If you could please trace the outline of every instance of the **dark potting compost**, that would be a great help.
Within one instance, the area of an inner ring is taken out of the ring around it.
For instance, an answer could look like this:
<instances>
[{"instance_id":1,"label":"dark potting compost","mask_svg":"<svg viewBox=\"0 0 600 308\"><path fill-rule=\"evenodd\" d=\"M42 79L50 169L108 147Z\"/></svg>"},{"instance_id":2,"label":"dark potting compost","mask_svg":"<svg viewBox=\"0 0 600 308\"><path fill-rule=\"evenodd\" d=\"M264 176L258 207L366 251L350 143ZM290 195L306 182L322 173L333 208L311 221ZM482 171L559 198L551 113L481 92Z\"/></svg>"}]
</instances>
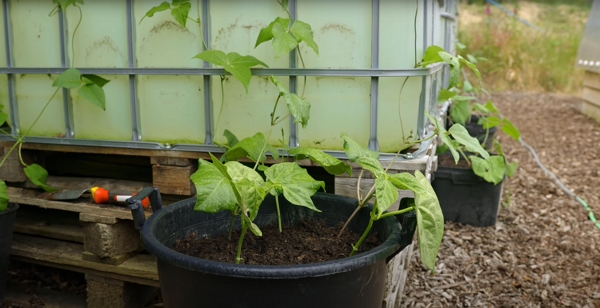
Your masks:
<instances>
[{"instance_id":1,"label":"dark potting compost","mask_svg":"<svg viewBox=\"0 0 600 308\"><path fill-rule=\"evenodd\" d=\"M351 245L356 243L361 236L351 230L345 230L341 237L337 236L343 225L327 226L323 220L311 219L305 219L292 226L283 226L280 233L277 225L270 225L262 228L263 236L259 237L249 233L245 237L242 248L242 263L252 265L282 265L305 264L328 261L348 257L352 249ZM194 232L183 239L176 240L173 250L195 257L222 262L235 263L237 245L239 237L239 229L232 232L231 237L227 234L221 234L214 238L208 237L199 238ZM376 235L372 234L361 245L360 252L367 251L381 244Z\"/></svg>"}]
</instances>

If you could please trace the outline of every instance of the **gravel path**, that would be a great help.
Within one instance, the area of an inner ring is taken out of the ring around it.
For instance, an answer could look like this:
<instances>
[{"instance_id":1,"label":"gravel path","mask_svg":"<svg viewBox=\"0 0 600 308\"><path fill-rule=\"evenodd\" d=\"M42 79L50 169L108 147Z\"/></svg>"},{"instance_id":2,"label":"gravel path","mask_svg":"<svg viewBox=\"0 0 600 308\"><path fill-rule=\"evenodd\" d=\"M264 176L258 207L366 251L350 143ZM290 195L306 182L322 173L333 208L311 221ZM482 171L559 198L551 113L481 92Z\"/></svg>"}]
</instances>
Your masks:
<instances>
[{"instance_id":1,"label":"gravel path","mask_svg":"<svg viewBox=\"0 0 600 308\"><path fill-rule=\"evenodd\" d=\"M435 274L431 275L421 264L416 250L407 281L401 307L600 307L600 232L587 217L587 212L582 205L564 193L535 163L528 151L517 142L499 133L505 152L520 164L517 175L505 184L503 202L498 221L494 227L480 228L447 223ZM576 97L551 94L506 92L493 95L492 99L502 112L521 130L523 139L535 149L543 164L549 169L571 190L586 201L600 220L600 123L577 112L581 100Z\"/></svg>"}]
</instances>

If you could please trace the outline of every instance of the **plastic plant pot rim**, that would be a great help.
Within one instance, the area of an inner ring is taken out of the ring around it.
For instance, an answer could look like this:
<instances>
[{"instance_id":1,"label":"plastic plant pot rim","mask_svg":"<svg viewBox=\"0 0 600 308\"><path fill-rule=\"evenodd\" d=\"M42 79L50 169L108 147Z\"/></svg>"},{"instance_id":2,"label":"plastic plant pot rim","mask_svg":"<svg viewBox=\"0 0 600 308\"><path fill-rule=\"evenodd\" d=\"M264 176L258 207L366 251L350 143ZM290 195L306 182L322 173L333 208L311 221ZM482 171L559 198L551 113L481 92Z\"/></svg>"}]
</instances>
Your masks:
<instances>
[{"instance_id":1,"label":"plastic plant pot rim","mask_svg":"<svg viewBox=\"0 0 600 308\"><path fill-rule=\"evenodd\" d=\"M398 227L389 235L385 241L378 246L368 251L360 253L350 257L323 262L299 265L245 265L215 261L193 257L175 251L159 242L152 234L152 227L155 222L175 209L181 207L190 206L186 203L180 202L163 208L152 215L144 224L141 231L141 239L145 248L159 260L187 270L228 277L259 279L294 279L324 276L347 272L360 268L366 267L386 259L403 248L400 244L401 238L401 226L395 217L387 217L381 220L381 224L385 220L393 220ZM354 199L336 195L341 198ZM369 209L373 206L369 204Z\"/></svg>"}]
</instances>

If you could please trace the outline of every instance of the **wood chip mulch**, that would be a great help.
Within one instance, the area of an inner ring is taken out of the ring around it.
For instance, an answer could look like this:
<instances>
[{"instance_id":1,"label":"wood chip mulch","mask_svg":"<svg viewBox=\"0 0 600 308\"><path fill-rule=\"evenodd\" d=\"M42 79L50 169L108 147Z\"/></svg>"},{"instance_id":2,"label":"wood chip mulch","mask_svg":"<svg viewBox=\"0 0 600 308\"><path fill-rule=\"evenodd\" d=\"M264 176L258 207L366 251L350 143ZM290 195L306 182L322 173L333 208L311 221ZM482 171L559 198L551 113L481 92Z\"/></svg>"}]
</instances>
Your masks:
<instances>
[{"instance_id":1,"label":"wood chip mulch","mask_svg":"<svg viewBox=\"0 0 600 308\"><path fill-rule=\"evenodd\" d=\"M422 266L417 250L412 262L400 307L600 307L600 231L591 221L583 206L563 192L537 165L528 151L517 142L502 134L497 135L510 159L520 162L517 175L505 183L502 206L496 226L480 228L446 222L446 230L438 258L436 271L433 275ZM588 203L600 220L600 123L577 112L582 100L577 97L553 94L506 92L492 95L492 99L499 108L522 132L522 138L534 148L543 164L551 171L571 190Z\"/></svg>"}]
</instances>

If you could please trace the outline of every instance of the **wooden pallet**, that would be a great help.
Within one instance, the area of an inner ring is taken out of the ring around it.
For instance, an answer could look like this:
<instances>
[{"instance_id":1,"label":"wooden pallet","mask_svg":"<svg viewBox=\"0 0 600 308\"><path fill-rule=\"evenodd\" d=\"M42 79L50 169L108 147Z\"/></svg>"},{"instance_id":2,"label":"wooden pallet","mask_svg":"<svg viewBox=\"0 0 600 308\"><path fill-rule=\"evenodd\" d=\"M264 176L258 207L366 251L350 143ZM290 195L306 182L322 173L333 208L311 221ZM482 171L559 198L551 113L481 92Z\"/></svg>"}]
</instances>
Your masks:
<instances>
[{"instance_id":1,"label":"wooden pallet","mask_svg":"<svg viewBox=\"0 0 600 308\"><path fill-rule=\"evenodd\" d=\"M115 301L109 307L132 307L156 293L159 286L154 257L141 253L139 242L139 231L134 229L130 211L121 206L99 206L84 198L73 201L46 200L40 197L41 192L24 183L18 183L16 188L13 183L8 192L11 201L24 205L17 221L13 252L14 259L85 273L88 284L88 307L108 307L103 299L106 295ZM75 189L95 186L128 191L137 191L146 186L159 187L165 205L191 196L195 190L188 177L197 167L197 159L207 159L207 153L172 151L127 149L31 144L24 144L26 158L46 166L52 175L48 178L48 185L61 189ZM360 166L352 163L353 175L332 176L308 160L300 162L314 178L325 181L328 192L355 197ZM409 246L389 263L389 271L385 307L394 307L401 298L403 285L407 274L413 246ZM393 162L388 171L394 173L420 171L429 177L436 170L435 144L433 142L424 157L414 160ZM361 180L361 189L363 196L374 182L372 175L365 171ZM119 170L138 174L137 179L120 175ZM85 172L74 177L72 166ZM400 192L400 197L411 197L411 192ZM14 179L20 176L17 171L11 170ZM383 161L384 166L388 167L389 162ZM112 177L102 179L98 176ZM0 146L8 145L0 142Z\"/></svg>"},{"instance_id":2,"label":"wooden pallet","mask_svg":"<svg viewBox=\"0 0 600 308\"><path fill-rule=\"evenodd\" d=\"M116 263L107 262L94 258L85 258L86 254L91 254L85 242L99 239L86 239L86 224L80 224L80 215L90 214L40 208L21 204L17 217L11 253L14 260L31 263L84 273L86 278L87 286L87 307L141 307L158 294L160 285L159 284L155 258L147 254L139 253L132 254ZM49 293L51 303L60 306L63 300L78 301L67 297L62 299L55 294ZM19 292L14 290L7 295L7 299L14 302L19 302ZM134 245L139 248L139 233Z\"/></svg>"}]
</instances>

